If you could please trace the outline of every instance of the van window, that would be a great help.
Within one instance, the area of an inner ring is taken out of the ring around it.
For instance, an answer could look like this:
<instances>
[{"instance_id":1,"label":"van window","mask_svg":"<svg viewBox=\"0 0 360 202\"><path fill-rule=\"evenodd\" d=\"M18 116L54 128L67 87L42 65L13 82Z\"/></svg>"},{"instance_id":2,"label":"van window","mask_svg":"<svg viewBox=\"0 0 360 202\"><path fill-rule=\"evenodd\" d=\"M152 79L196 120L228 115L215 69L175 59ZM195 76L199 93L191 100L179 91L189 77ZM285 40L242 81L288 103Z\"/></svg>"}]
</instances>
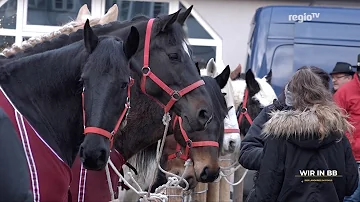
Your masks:
<instances>
[{"instance_id":1,"label":"van window","mask_svg":"<svg viewBox=\"0 0 360 202\"><path fill-rule=\"evenodd\" d=\"M293 74L294 70L293 69L293 46L292 44L290 45L281 45L276 48L273 57L271 65L272 73L272 86L275 91L275 92L278 96L282 91L285 85L289 79Z\"/></svg>"},{"instance_id":2,"label":"van window","mask_svg":"<svg viewBox=\"0 0 360 202\"><path fill-rule=\"evenodd\" d=\"M303 66L316 66L321 68L328 72L331 72L337 62L346 62L356 66L357 61L357 57L360 52L360 47L339 46L325 45L303 44L295 44L294 64L297 69Z\"/></svg>"}]
</instances>

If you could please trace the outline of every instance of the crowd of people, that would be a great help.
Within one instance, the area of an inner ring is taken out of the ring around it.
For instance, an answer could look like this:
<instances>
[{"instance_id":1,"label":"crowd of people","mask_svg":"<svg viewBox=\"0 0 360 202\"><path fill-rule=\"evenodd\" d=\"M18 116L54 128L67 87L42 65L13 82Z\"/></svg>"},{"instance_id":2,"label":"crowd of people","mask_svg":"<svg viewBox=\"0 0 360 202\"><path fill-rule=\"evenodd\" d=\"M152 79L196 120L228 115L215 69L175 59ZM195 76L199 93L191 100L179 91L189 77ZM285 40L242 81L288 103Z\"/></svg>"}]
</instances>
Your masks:
<instances>
[{"instance_id":1,"label":"crowd of people","mask_svg":"<svg viewBox=\"0 0 360 202\"><path fill-rule=\"evenodd\" d=\"M257 171L253 188L247 198L247 202L305 202L309 201L324 202L360 202L360 183L359 179L360 159L360 67L351 65L345 62L338 62L329 74L320 68L312 66L299 68L286 85L281 99L275 100L273 104L264 108L260 114L255 118L248 132L242 142L239 161L247 169ZM327 181L323 178L316 180L306 180L303 176L299 176L301 170L336 170L338 176L334 177L327 176ZM330 79L334 88L330 90Z\"/></svg>"}]
</instances>

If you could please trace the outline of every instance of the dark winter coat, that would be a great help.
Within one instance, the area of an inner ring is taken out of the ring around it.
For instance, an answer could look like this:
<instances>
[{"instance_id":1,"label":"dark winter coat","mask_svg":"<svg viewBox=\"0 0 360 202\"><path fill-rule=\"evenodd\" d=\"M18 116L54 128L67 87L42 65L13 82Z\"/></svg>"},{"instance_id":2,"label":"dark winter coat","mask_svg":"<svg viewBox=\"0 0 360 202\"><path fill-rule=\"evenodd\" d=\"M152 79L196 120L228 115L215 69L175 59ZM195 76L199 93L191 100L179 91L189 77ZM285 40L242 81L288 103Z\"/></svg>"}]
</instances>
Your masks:
<instances>
[{"instance_id":1,"label":"dark winter coat","mask_svg":"<svg viewBox=\"0 0 360 202\"><path fill-rule=\"evenodd\" d=\"M271 119L265 124L262 132L267 137L264 149L258 177L256 181L254 192L250 194L248 202L308 202L312 201L321 202L334 202L343 201L344 196L349 196L354 192L357 187L359 178L357 165L351 150L350 144L346 136L338 132L340 128L346 128L343 121L339 121L333 114L332 109L319 106L307 111L299 111L291 110L270 112ZM343 176L331 178L333 182L307 182L302 178L297 176L300 170L337 170L337 174ZM322 130L329 135L323 140L319 142L319 131ZM327 117L326 124L320 125L318 116Z\"/></svg>"},{"instance_id":2,"label":"dark winter coat","mask_svg":"<svg viewBox=\"0 0 360 202\"><path fill-rule=\"evenodd\" d=\"M245 137L241 143L241 148L240 152L239 163L245 168L251 170L259 170L262 158L263 149L265 144L264 136L261 136L261 132L264 124L270 119L269 112L276 110L286 110L291 108L283 104L278 101L274 101L274 103L264 108L254 120Z\"/></svg>"}]
</instances>

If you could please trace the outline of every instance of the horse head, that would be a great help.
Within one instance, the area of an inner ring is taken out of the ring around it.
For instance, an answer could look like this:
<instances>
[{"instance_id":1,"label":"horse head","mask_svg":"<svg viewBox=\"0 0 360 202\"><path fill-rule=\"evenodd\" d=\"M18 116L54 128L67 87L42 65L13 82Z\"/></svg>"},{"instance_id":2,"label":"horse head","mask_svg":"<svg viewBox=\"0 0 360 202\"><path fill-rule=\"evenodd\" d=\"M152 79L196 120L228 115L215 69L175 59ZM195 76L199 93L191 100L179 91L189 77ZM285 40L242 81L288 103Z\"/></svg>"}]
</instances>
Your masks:
<instances>
[{"instance_id":1,"label":"horse head","mask_svg":"<svg viewBox=\"0 0 360 202\"><path fill-rule=\"evenodd\" d=\"M81 71L81 82L83 86L83 106L84 130L85 138L83 142L80 146L80 158L85 168L95 170L99 170L105 167L109 156L110 148L112 147L113 137L125 119L128 112L130 97L130 89L132 80L128 66L129 59L134 55L137 50L139 42L139 34L136 28L132 27L129 35L127 41L123 42L119 38L111 36L96 36L89 24L87 20L84 29L84 45L86 53L89 55Z\"/></svg>"},{"instance_id":2,"label":"horse head","mask_svg":"<svg viewBox=\"0 0 360 202\"><path fill-rule=\"evenodd\" d=\"M198 183L193 165L189 165L185 170L184 164L188 157L187 156L182 157L182 154L178 150L178 146L179 146L176 141L174 135L170 135L166 137L164 148L161 158L160 163L161 167L168 172L172 173L179 176L183 176L186 181L187 181L189 186L188 189L194 189L197 185ZM166 173L163 179L159 184L164 184L163 182L171 176L167 174ZM185 184L182 180L180 184L180 186L184 188L185 188ZM152 191L154 191L156 187L154 185Z\"/></svg>"},{"instance_id":3,"label":"horse head","mask_svg":"<svg viewBox=\"0 0 360 202\"><path fill-rule=\"evenodd\" d=\"M189 146L190 141L195 142L200 140L214 143L217 139L216 133L210 133L214 136L199 137L193 132L197 131L201 131L216 123L213 118L214 112L212 100L208 91L204 86L204 82L198 73L190 55L190 51L189 47L186 43L186 38L182 26L187 18L191 14L192 6L183 12L178 11L172 14L158 17L154 19L149 19L143 16L134 19L133 23L140 31L140 41L144 41L143 48L139 49L130 62L130 67L134 73L134 78L137 86L140 86L143 100L149 99L143 96L146 95L154 100L163 108L164 112L169 112L174 113L181 118L181 124L189 139L184 140L184 136L180 133L174 133L177 141L184 147ZM209 176L218 176L219 165L216 157L218 149L213 146L202 147L201 158L198 158L196 170L199 178L201 173L208 173L202 177ZM125 33L126 29L121 29L111 34L120 35ZM150 102L143 102L143 107L147 108ZM194 149L193 155L200 150ZM208 153L205 159L205 153Z\"/></svg>"},{"instance_id":4,"label":"horse head","mask_svg":"<svg viewBox=\"0 0 360 202\"><path fill-rule=\"evenodd\" d=\"M245 136L252 122L260 112L263 108L273 103L274 99L278 99L271 85L272 70L262 78L255 78L255 77L251 69L246 72L244 80L244 75L242 74L239 79L232 80L232 85L234 89L235 106L237 107L238 116L243 116L238 119L241 135Z\"/></svg>"},{"instance_id":5,"label":"horse head","mask_svg":"<svg viewBox=\"0 0 360 202\"><path fill-rule=\"evenodd\" d=\"M190 56L189 49L182 26L187 18L190 14L192 7L183 12L178 11L170 15L160 16L154 19L145 19L133 24L140 30L143 30L139 40L144 41L143 48L139 49L131 61L130 66L133 71L137 73L136 81L139 80L142 92L152 98L163 107L165 112L174 112L182 118L184 129L189 132L194 131L203 130L212 118L213 112L211 106L211 100L209 100L209 95L205 89L204 83L196 72L196 68Z\"/></svg>"},{"instance_id":6,"label":"horse head","mask_svg":"<svg viewBox=\"0 0 360 202\"><path fill-rule=\"evenodd\" d=\"M213 77L217 79L223 79L221 80L227 79L227 83L222 90L222 91L225 96L226 101L229 111L224 121L225 134L224 137L222 155L230 154L239 151L241 142L240 135L239 127L236 114L235 108L236 108L234 95L232 83L230 79L222 77L216 77L219 75L223 75L218 72L219 71L218 64L217 65L212 57L207 64L206 69L200 69L200 74ZM230 69L229 66L226 66L225 69Z\"/></svg>"},{"instance_id":7,"label":"horse head","mask_svg":"<svg viewBox=\"0 0 360 202\"><path fill-rule=\"evenodd\" d=\"M190 165L188 171L186 169L185 178L191 182L190 188L196 185L195 179L200 182L213 182L218 176L219 172L219 168L215 174L210 173L208 170L213 169L210 167L206 167L206 165L211 165L211 161L217 160L223 145L224 131L224 120L228 112L226 101L223 94L221 93L221 89L225 86L228 80L230 72L229 66L223 72L214 78L203 75L202 79L206 82L205 86L210 93L214 104L214 119L204 131L197 131L189 135L193 135L197 137L196 141L193 142L194 146L189 150L183 147L179 144L175 145L170 143L165 143L169 145L169 147L166 151L165 157L167 161L162 161L165 162L165 167L169 169L173 172L182 175L184 174L184 164L186 160L190 158L193 162L193 168ZM220 144L220 148L207 146L206 144L202 145L202 142L207 140L211 140ZM181 133L184 133L180 124L175 123L174 127L179 126ZM199 173L200 168L205 167L206 169ZM179 141L175 135L175 139L178 143ZM208 158L209 152L212 158ZM173 132L177 132L175 128ZM191 173L193 169L195 173ZM169 156L170 150L172 152ZM197 145L196 143L201 143ZM212 148L211 150L207 148Z\"/></svg>"}]
</instances>

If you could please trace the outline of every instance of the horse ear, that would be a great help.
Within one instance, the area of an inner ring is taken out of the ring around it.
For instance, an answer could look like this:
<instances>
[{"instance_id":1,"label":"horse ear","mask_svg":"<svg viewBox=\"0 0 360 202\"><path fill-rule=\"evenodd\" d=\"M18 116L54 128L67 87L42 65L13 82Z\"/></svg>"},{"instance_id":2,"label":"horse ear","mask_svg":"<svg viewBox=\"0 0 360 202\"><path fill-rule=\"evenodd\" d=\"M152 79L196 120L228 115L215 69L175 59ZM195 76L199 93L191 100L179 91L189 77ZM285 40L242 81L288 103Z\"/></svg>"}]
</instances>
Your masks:
<instances>
[{"instance_id":1,"label":"horse ear","mask_svg":"<svg viewBox=\"0 0 360 202\"><path fill-rule=\"evenodd\" d=\"M215 62L213 58L211 58L208 62L206 67L207 71L207 75L213 77L214 77L217 71L216 63Z\"/></svg>"},{"instance_id":2,"label":"horse ear","mask_svg":"<svg viewBox=\"0 0 360 202\"><path fill-rule=\"evenodd\" d=\"M181 9L178 10L178 11L170 15L166 16L163 20L163 24L161 28L161 32L162 30L163 32L167 30L173 23L175 23L179 15Z\"/></svg>"},{"instance_id":3,"label":"horse ear","mask_svg":"<svg viewBox=\"0 0 360 202\"><path fill-rule=\"evenodd\" d=\"M264 77L269 84L271 84L272 74L272 69L270 69L269 73Z\"/></svg>"},{"instance_id":4,"label":"horse ear","mask_svg":"<svg viewBox=\"0 0 360 202\"><path fill-rule=\"evenodd\" d=\"M223 71L219 75L215 77L215 79L217 82L220 88L223 89L227 83L230 75L230 68L228 64Z\"/></svg>"},{"instance_id":5,"label":"horse ear","mask_svg":"<svg viewBox=\"0 0 360 202\"><path fill-rule=\"evenodd\" d=\"M77 17L75 21L81 23L83 22L83 18L86 16L87 17L91 16L91 14L87 6L87 4L84 4L79 10Z\"/></svg>"},{"instance_id":6,"label":"horse ear","mask_svg":"<svg viewBox=\"0 0 360 202\"><path fill-rule=\"evenodd\" d=\"M90 26L89 19L87 19L84 26L84 40L85 46L88 52L90 53L94 52L93 51L96 47L98 43L98 38L94 33L91 27Z\"/></svg>"},{"instance_id":7,"label":"horse ear","mask_svg":"<svg viewBox=\"0 0 360 202\"><path fill-rule=\"evenodd\" d=\"M132 26L130 32L126 41L125 43L124 41L123 49L126 56L129 59L135 54L138 48L139 44L139 42L140 38L139 33L136 27Z\"/></svg>"},{"instance_id":8,"label":"horse ear","mask_svg":"<svg viewBox=\"0 0 360 202\"><path fill-rule=\"evenodd\" d=\"M103 17L100 18L99 24L101 24L101 25L116 21L118 17L118 8L117 4L114 4Z\"/></svg>"},{"instance_id":9,"label":"horse ear","mask_svg":"<svg viewBox=\"0 0 360 202\"><path fill-rule=\"evenodd\" d=\"M187 18L189 17L193 7L193 5L191 5L185 12L181 12L178 17L177 21L183 26Z\"/></svg>"},{"instance_id":10,"label":"horse ear","mask_svg":"<svg viewBox=\"0 0 360 202\"><path fill-rule=\"evenodd\" d=\"M251 69L249 69L246 73L245 79L247 86L247 87L249 90L249 95L251 92L251 97L260 91L260 87L257 81L256 80L254 75Z\"/></svg>"},{"instance_id":11,"label":"horse ear","mask_svg":"<svg viewBox=\"0 0 360 202\"><path fill-rule=\"evenodd\" d=\"M201 72L199 66L199 62L196 62L195 65L197 68L199 75L201 75Z\"/></svg>"}]
</instances>

